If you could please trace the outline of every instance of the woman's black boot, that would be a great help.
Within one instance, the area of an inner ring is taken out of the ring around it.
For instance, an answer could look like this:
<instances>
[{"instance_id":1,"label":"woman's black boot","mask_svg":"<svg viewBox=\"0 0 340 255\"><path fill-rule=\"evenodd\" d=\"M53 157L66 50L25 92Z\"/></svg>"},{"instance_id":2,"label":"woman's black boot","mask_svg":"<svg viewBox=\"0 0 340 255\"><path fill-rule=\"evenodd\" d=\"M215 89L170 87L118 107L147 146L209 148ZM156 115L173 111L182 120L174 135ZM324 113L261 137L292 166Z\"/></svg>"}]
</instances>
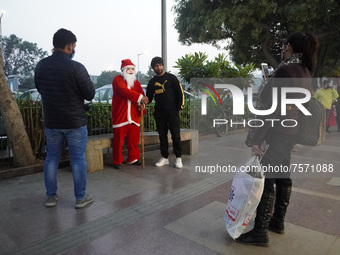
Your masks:
<instances>
[{"instance_id":1,"label":"woman's black boot","mask_svg":"<svg viewBox=\"0 0 340 255\"><path fill-rule=\"evenodd\" d=\"M257 209L254 228L247 233L241 235L236 241L243 244L255 245L260 246L269 246L269 240L267 231L272 212L274 200L274 193L269 193L268 191L264 191Z\"/></svg>"},{"instance_id":2,"label":"woman's black boot","mask_svg":"<svg viewBox=\"0 0 340 255\"><path fill-rule=\"evenodd\" d=\"M274 208L274 212L269 224L269 230L280 234L284 234L284 220L289 203L292 187L293 186L281 186L276 188L276 196Z\"/></svg>"}]
</instances>

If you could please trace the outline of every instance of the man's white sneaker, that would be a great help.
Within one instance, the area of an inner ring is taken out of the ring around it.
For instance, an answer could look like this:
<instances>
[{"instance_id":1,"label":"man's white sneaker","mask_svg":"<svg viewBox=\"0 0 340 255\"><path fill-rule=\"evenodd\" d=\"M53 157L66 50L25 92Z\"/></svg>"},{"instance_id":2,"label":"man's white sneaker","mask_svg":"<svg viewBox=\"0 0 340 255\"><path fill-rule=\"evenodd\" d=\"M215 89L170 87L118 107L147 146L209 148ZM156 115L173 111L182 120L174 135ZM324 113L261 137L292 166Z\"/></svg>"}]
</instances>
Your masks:
<instances>
[{"instance_id":1,"label":"man's white sneaker","mask_svg":"<svg viewBox=\"0 0 340 255\"><path fill-rule=\"evenodd\" d=\"M155 162L155 166L159 167L163 166L167 164L169 164L169 160L163 157L156 163Z\"/></svg>"},{"instance_id":2,"label":"man's white sneaker","mask_svg":"<svg viewBox=\"0 0 340 255\"><path fill-rule=\"evenodd\" d=\"M176 158L175 165L176 168L182 168L183 166L181 158Z\"/></svg>"}]
</instances>

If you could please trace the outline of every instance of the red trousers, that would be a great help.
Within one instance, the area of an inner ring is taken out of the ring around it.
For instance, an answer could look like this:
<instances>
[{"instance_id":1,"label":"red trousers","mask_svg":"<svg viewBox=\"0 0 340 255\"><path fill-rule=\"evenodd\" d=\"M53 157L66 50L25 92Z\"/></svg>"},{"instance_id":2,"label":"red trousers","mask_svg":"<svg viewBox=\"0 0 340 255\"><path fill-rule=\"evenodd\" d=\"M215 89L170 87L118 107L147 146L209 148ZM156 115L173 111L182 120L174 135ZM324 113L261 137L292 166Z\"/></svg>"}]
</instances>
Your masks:
<instances>
[{"instance_id":1,"label":"red trousers","mask_svg":"<svg viewBox=\"0 0 340 255\"><path fill-rule=\"evenodd\" d=\"M114 133L113 140L112 150L113 156L113 164L122 164L123 160L123 152L122 154L124 140L125 136L126 138L128 149L128 155L127 162L131 162L136 159L139 160L140 158L140 151L138 146L139 142L140 134L139 128L137 125L133 124L129 124L121 127L115 128L113 128L113 135Z\"/></svg>"}]
</instances>

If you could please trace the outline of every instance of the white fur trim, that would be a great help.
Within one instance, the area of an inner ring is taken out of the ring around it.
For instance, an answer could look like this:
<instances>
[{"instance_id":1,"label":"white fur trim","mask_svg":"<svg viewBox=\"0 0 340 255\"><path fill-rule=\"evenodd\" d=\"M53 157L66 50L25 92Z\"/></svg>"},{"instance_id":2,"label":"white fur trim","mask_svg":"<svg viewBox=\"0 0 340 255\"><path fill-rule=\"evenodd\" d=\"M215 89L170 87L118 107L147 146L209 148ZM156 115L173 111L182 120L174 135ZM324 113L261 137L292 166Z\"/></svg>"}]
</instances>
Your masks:
<instances>
[{"instance_id":1,"label":"white fur trim","mask_svg":"<svg viewBox=\"0 0 340 255\"><path fill-rule=\"evenodd\" d=\"M138 105L140 103L143 97L143 95L141 93L137 101Z\"/></svg>"},{"instance_id":2,"label":"white fur trim","mask_svg":"<svg viewBox=\"0 0 340 255\"><path fill-rule=\"evenodd\" d=\"M115 125L112 125L113 128L117 128L130 124L134 124L139 127L141 125L133 121L131 123L127 122L120 123Z\"/></svg>"},{"instance_id":3,"label":"white fur trim","mask_svg":"<svg viewBox=\"0 0 340 255\"><path fill-rule=\"evenodd\" d=\"M126 65L128 66L124 66L121 70L123 73L124 71L127 67L136 67L133 65Z\"/></svg>"},{"instance_id":4,"label":"white fur trim","mask_svg":"<svg viewBox=\"0 0 340 255\"><path fill-rule=\"evenodd\" d=\"M131 123L132 122L131 113L131 101L129 100L127 100L128 107L127 110L127 115L128 123Z\"/></svg>"}]
</instances>

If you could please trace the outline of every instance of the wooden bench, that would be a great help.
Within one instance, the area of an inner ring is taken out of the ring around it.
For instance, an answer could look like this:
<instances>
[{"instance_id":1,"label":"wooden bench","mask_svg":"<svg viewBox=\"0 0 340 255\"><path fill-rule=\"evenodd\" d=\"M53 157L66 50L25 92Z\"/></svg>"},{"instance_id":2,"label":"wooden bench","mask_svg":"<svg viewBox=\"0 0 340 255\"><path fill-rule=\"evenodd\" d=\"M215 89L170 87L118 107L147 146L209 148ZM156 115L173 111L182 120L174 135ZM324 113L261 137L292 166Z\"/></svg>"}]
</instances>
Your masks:
<instances>
[{"instance_id":1,"label":"wooden bench","mask_svg":"<svg viewBox=\"0 0 340 255\"><path fill-rule=\"evenodd\" d=\"M85 155L87 164L87 172L93 172L101 170L104 168L103 149L112 148L113 133L109 134L89 136L87 142L87 146L85 151ZM198 130L190 129L181 129L182 154L193 155L198 153ZM159 144L159 137L157 132L144 132L144 145L148 145ZM172 143L171 135L169 132L168 137L169 144ZM140 138L139 144L141 144L141 140Z\"/></svg>"}]
</instances>

